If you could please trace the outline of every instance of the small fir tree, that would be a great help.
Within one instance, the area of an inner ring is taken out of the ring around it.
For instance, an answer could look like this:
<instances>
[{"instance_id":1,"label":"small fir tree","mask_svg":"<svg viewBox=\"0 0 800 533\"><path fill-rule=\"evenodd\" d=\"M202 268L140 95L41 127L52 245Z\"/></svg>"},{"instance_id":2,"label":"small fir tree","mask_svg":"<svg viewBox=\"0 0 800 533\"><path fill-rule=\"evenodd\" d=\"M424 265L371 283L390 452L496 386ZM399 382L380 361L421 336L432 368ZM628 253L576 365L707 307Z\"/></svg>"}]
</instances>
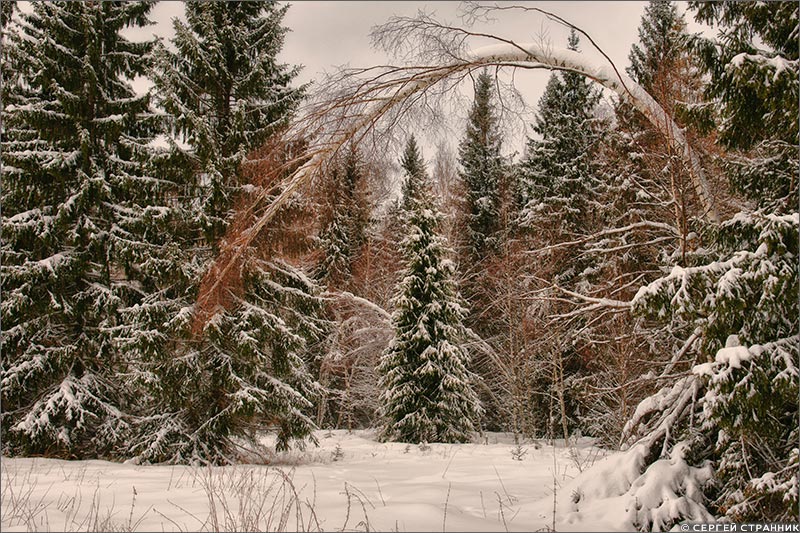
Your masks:
<instances>
[{"instance_id":1,"label":"small fir tree","mask_svg":"<svg viewBox=\"0 0 800 533\"><path fill-rule=\"evenodd\" d=\"M462 305L453 279L454 264L445 257L447 253L441 238L436 232L439 215L435 212L432 198L424 181L419 181L420 188L415 190L412 196L404 199L409 207L407 236L403 243L407 270L397 290L393 320L395 335L379 364L380 384L383 390L381 397L381 414L385 421L384 438L407 442L463 442L468 440L481 411L480 403L472 387L473 376L468 369L469 357L463 345L465 331L462 323L466 310Z\"/></svg>"}]
</instances>

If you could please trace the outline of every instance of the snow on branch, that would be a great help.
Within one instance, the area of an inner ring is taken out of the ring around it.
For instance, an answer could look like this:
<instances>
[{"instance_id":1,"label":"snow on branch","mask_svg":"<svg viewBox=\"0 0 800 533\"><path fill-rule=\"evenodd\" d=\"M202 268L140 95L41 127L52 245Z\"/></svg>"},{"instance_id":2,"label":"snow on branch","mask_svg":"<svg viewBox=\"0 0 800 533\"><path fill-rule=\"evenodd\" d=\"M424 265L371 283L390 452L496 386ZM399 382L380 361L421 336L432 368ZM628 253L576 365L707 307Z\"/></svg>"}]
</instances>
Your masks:
<instances>
[{"instance_id":1,"label":"snow on branch","mask_svg":"<svg viewBox=\"0 0 800 533\"><path fill-rule=\"evenodd\" d=\"M348 291L338 291L336 292L326 292L321 295L325 298L330 298L339 302L346 302L350 304L372 312L372 314L388 327L391 322L391 314L383 308L366 298L360 297Z\"/></svg>"},{"instance_id":2,"label":"snow on branch","mask_svg":"<svg viewBox=\"0 0 800 533\"><path fill-rule=\"evenodd\" d=\"M551 316L551 318L569 318L598 310L608 310L627 311L633 306L631 302L622 301L606 298L598 298L585 295L578 293L556 285L553 288L564 294L573 298L582 303L579 308L569 312Z\"/></svg>"}]
</instances>

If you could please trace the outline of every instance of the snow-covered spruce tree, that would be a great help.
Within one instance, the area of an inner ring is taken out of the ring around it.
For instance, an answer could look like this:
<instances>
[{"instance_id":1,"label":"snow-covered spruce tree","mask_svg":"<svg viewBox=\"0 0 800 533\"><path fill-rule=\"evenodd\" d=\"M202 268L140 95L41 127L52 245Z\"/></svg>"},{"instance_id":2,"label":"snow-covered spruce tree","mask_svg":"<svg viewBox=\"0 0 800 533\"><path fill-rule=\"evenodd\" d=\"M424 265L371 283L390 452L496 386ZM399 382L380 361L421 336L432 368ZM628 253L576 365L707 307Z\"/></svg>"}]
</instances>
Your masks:
<instances>
[{"instance_id":1,"label":"snow-covered spruce tree","mask_svg":"<svg viewBox=\"0 0 800 533\"><path fill-rule=\"evenodd\" d=\"M564 245L595 230L595 197L597 193L599 169L596 160L598 141L603 123L594 113L600 94L581 74L568 72L553 74L540 101L533 128L539 138L529 138L526 153L520 163L519 187L521 202L518 218L520 236L528 249L537 253L536 260L531 262L526 277L539 280L528 288L547 298L546 292L556 299L562 295L553 292L552 285L581 290L595 267L576 245ZM528 316L537 318L530 330L549 331L539 344L539 349L528 356L535 360L537 389L535 393L538 432L547 432L552 439L555 428L566 438L576 419L575 388L569 384L581 370L586 354L580 354L581 340L575 335L584 328L575 320L567 327L545 318L566 311L545 298L531 302ZM578 50L578 36L572 31L568 42L570 50ZM541 249L551 250L540 254L534 251Z\"/></svg>"},{"instance_id":2,"label":"snow-covered spruce tree","mask_svg":"<svg viewBox=\"0 0 800 533\"><path fill-rule=\"evenodd\" d=\"M644 11L638 31L639 43L634 43L629 54L630 66L625 69L631 77L651 94L660 92L657 86L669 77L667 73L674 70L685 56L688 37L684 18L678 11L677 5L667 0L650 0Z\"/></svg>"},{"instance_id":3,"label":"snow-covered spruce tree","mask_svg":"<svg viewBox=\"0 0 800 533\"><path fill-rule=\"evenodd\" d=\"M189 338L178 346L178 356L169 361L163 353L153 366L159 377L157 403L150 418L143 421L138 439L133 444L137 457L149 461L232 463L240 456L240 445L247 444L258 450L257 433L269 427L277 428L277 449L286 449L293 438L301 445L315 425L310 417L313 403L320 391L309 368L311 347L325 335L320 290L316 283L287 262L250 257L242 274L243 297L233 296L229 311L220 311L210 319L196 340ZM173 318L186 336L192 320L185 312Z\"/></svg>"},{"instance_id":4,"label":"snow-covered spruce tree","mask_svg":"<svg viewBox=\"0 0 800 533\"><path fill-rule=\"evenodd\" d=\"M628 433L639 437L650 468L664 468L660 460L670 460L676 474L683 468L713 466L714 480L704 486L705 498L695 495L692 499L707 506L712 513L736 520L782 521L794 519L797 507L798 433L798 318L798 213L784 214L741 213L715 231L715 243L708 256L696 266L673 269L671 274L644 287L633 301L636 313L665 320L673 334L683 335L699 363L689 377L682 378L640 404L628 426ZM677 520L699 518L654 501L655 507L640 509L637 525L644 529L667 528ZM671 478L651 478L649 483L669 483ZM640 484L640 492L653 491L652 485Z\"/></svg>"},{"instance_id":5,"label":"snow-covered spruce tree","mask_svg":"<svg viewBox=\"0 0 800 533\"><path fill-rule=\"evenodd\" d=\"M501 190L505 163L500 152L501 142L497 121L491 102L493 86L493 78L484 70L478 77L475 83L475 96L467 125L466 134L459 147L460 176L464 183L466 206L467 245L473 259L480 260L497 250L498 232L500 228Z\"/></svg>"},{"instance_id":6,"label":"snow-covered spruce tree","mask_svg":"<svg viewBox=\"0 0 800 533\"><path fill-rule=\"evenodd\" d=\"M587 207L596 179L593 156L598 136L598 120L593 113L601 95L581 74L570 72L552 74L540 100L533 128L540 138L528 140L526 153L521 164L521 197L520 225L542 232L543 220L559 234L582 230L591 211ZM569 39L569 50L578 50L579 39L573 29Z\"/></svg>"},{"instance_id":7,"label":"snow-covered spruce tree","mask_svg":"<svg viewBox=\"0 0 800 533\"><path fill-rule=\"evenodd\" d=\"M453 279L454 265L446 256L448 252L436 230L439 217L423 173L417 176L412 196L403 199L407 207L407 235L403 243L406 270L394 300L393 326L395 334L378 367L382 392L380 413L385 422L383 429L383 438L407 442L467 442L482 411L477 395L472 388L473 377L468 369L469 356L463 345L465 333L462 321L466 312Z\"/></svg>"},{"instance_id":8,"label":"snow-covered spruce tree","mask_svg":"<svg viewBox=\"0 0 800 533\"><path fill-rule=\"evenodd\" d=\"M130 362L114 343L120 308L139 300L151 261L157 261L154 242L160 217L169 210L163 200L171 184L146 174L142 162L150 157L148 145L157 126L146 96L136 96L128 80L145 74L153 42L132 43L120 34L126 27L145 27L151 2L37 2L30 13L21 14L20 28L5 45L17 68L13 82L3 88L8 105L3 110L2 334L2 422L4 453L39 454L72 458L110 456L121 452L129 420L124 412L133 393L125 376Z\"/></svg>"},{"instance_id":9,"label":"snow-covered spruce tree","mask_svg":"<svg viewBox=\"0 0 800 533\"><path fill-rule=\"evenodd\" d=\"M330 176L320 186L323 196L318 211L320 218L328 219L320 233L318 242L322 257L317 267L317 277L325 284L329 296L327 309L331 325L319 371L319 379L325 390L317 409L317 425L327 423L336 427L370 427L377 403L377 377L375 370L378 358L386 342L385 325L375 326L374 310L362 305L371 297L375 288L373 264L377 263L368 232L370 199L367 194L367 181L375 171L374 165L365 161L357 146L351 145L345 154L331 164ZM379 282L388 286L394 281L386 277Z\"/></svg>"},{"instance_id":10,"label":"snow-covered spruce tree","mask_svg":"<svg viewBox=\"0 0 800 533\"><path fill-rule=\"evenodd\" d=\"M329 286L343 286L351 276L352 258L352 247L348 230L349 217L341 205L335 205L333 217L320 234L319 240L323 255L317 270L318 277Z\"/></svg>"},{"instance_id":11,"label":"snow-covered spruce tree","mask_svg":"<svg viewBox=\"0 0 800 533\"><path fill-rule=\"evenodd\" d=\"M694 117L702 124L717 128L721 145L742 151L736 157L723 159L723 165L732 178L733 184L743 195L759 203L761 207L785 212L794 210L797 206L792 201L797 193L798 181L796 172L797 148L800 132L798 128L798 62L797 38L799 33L797 5L785 3L737 3L725 2L719 5L691 3L698 21L722 26L719 40L695 38L692 44L706 70L712 76L704 91L709 103L705 106L698 106ZM762 43L752 37L758 35Z\"/></svg>"},{"instance_id":12,"label":"snow-covered spruce tree","mask_svg":"<svg viewBox=\"0 0 800 533\"><path fill-rule=\"evenodd\" d=\"M169 156L164 158L163 173L185 184L184 191L173 199L186 209L188 226L177 238L183 246L183 256L173 264L179 276L164 279L142 304L125 309L124 348L142 361L138 376L152 397L131 441L132 453L141 461L222 463L235 462L244 438L255 444L257 432L271 425L278 428L278 448L286 448L293 439L302 442L315 426L308 416L318 387L309 369L311 349L323 335L321 288L283 257L293 245L286 233L298 216L298 201L264 235L243 263L240 282L198 330L195 304L202 275L210 267L218 241L227 229L235 199L258 190L252 183L260 160L272 160L278 155L256 152L285 121L303 93L288 86L297 71L276 61L286 30L281 24L286 8L263 2L186 2L186 23L175 20L174 53L164 47L158 48L154 79L160 105L165 109L172 136ZM253 152L253 163L246 157Z\"/></svg>"},{"instance_id":13,"label":"snow-covered spruce tree","mask_svg":"<svg viewBox=\"0 0 800 533\"><path fill-rule=\"evenodd\" d=\"M709 106L715 113L713 125L719 132L720 141L728 147L746 149L765 141L779 137L787 143L797 142L798 135L797 106L797 69L798 7L790 3L776 3L728 2L714 3L690 2L690 8L696 12L695 18L700 22L719 25L721 32L717 39L693 38L693 47L711 78L706 90ZM758 35L761 43L753 38L753 34Z\"/></svg>"},{"instance_id":14,"label":"snow-covered spruce tree","mask_svg":"<svg viewBox=\"0 0 800 533\"><path fill-rule=\"evenodd\" d=\"M654 131L652 125L628 103L620 101L615 108L617 122L615 150L625 158L613 164L619 167L616 174L623 177L622 181L633 186L628 188L638 191L628 203L634 212L625 218L632 221L639 217L647 220L657 220L673 226L684 237L693 219L702 219L701 209L690 204L693 194L681 155L672 153L662 135ZM639 43L633 44L629 57L631 64L626 70L675 120L681 120L676 116L682 110L697 103L701 93L701 76L696 59L690 53L685 19L671 1L651 0L644 12L639 29ZM622 215L629 210L628 206L621 206ZM630 197L625 191L620 191L624 197Z\"/></svg>"},{"instance_id":15,"label":"snow-covered spruce tree","mask_svg":"<svg viewBox=\"0 0 800 533\"><path fill-rule=\"evenodd\" d=\"M286 449L294 439L301 446L314 427L311 417L314 402L320 392L312 370L317 346L326 334L321 287L284 257L290 244L283 234L298 213L281 214L276 228L268 228L262 245L253 250L243 262L240 285L232 287L201 330L197 329L196 303L199 277L188 277L183 287L177 282L138 305L125 309L126 350L141 358L139 378L150 394L145 415L138 419L130 445L132 453L139 461L219 464L236 462L248 448L259 450L258 437L263 430L277 429L277 449ZM200 274L208 268L210 258L203 249L193 249L191 262L182 267L187 274ZM271 246L284 248L280 255Z\"/></svg>"},{"instance_id":16,"label":"snow-covered spruce tree","mask_svg":"<svg viewBox=\"0 0 800 533\"><path fill-rule=\"evenodd\" d=\"M632 514L641 529L668 528L678 520L704 518L696 504L703 504L715 515L736 521L794 521L797 517L800 422L797 411L798 381L798 312L798 230L800 226L796 177L779 163L797 169L797 100L767 99L775 83L790 91L798 91L797 6L792 4L692 4L699 20L720 23L722 40L699 44L709 67L713 114L722 118L720 140L729 147L756 148L752 153L731 158L739 172L730 171L732 190L752 200L753 206L707 232L710 246L696 254L691 267L674 269L669 275L642 288L634 301L634 311L662 320L670 330L683 337L697 355L694 371L640 404L627 430L640 439L632 451L643 450L642 479L630 488L632 499L675 481L687 506L651 500L640 502ZM758 157L764 145L781 147L779 156ZM664 476L667 463L674 475ZM713 469L713 477L700 471Z\"/></svg>"},{"instance_id":17,"label":"snow-covered spruce tree","mask_svg":"<svg viewBox=\"0 0 800 533\"><path fill-rule=\"evenodd\" d=\"M631 65L627 71L662 107L679 125L683 126L691 110L702 109L702 73L696 57L691 54L685 20L674 3L652 0L645 9L639 29L640 42L633 45L630 55ZM667 140L655 131L648 121L625 102L620 102L616 107L616 116L620 131L629 136L629 155L632 171L639 175L644 189L639 195L647 194L654 198L662 197L660 201L673 215L668 218L662 220L678 229L681 263L691 247L700 243L696 241L689 243L692 236L704 222L703 208L697 200L690 174L682 155L669 148ZM724 183L715 183L715 174L711 171L708 176L714 187L725 188ZM693 141L701 153L704 139L696 135ZM668 205L663 198L669 199Z\"/></svg>"},{"instance_id":18,"label":"snow-covered spruce tree","mask_svg":"<svg viewBox=\"0 0 800 533\"><path fill-rule=\"evenodd\" d=\"M689 38L684 17L673 2L662 0L651 0L645 8L639 27L639 42L632 45L629 55L630 65L626 69L627 73L649 93L680 126L687 109L699 107L702 84L701 74L697 59L689 51ZM681 168L682 161L680 154L671 154L662 135L656 132L650 122L625 101L619 101L615 108L618 129L630 137L630 158L637 163L635 170L649 178L661 182L663 187L669 190L677 203L683 201L677 184L672 183L676 178L675 174L686 174ZM647 192L651 194L655 193L648 187Z\"/></svg>"}]
</instances>

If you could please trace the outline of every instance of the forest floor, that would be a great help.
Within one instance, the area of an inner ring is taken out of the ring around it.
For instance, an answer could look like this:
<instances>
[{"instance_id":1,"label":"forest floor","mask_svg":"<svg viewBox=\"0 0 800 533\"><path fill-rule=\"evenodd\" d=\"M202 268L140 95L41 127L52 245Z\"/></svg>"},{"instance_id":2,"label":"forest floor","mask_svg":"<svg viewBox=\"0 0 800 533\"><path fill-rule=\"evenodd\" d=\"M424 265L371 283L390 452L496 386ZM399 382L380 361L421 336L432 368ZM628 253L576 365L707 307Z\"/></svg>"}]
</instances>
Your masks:
<instances>
[{"instance_id":1,"label":"forest floor","mask_svg":"<svg viewBox=\"0 0 800 533\"><path fill-rule=\"evenodd\" d=\"M487 433L480 444L445 444L415 445L377 442L373 431L317 431L319 446L276 454L268 464L223 467L147 466L96 461L67 461L37 458L2 458L2 516L0 524L2 531L355 531L532 531L553 529L562 531L625 530L624 512L618 498L581 499L581 479L593 473L584 471L597 461L613 463L613 454L594 446L588 438L569 445L527 441L517 446L509 434ZM592 485L603 480L591 479Z\"/></svg>"}]
</instances>

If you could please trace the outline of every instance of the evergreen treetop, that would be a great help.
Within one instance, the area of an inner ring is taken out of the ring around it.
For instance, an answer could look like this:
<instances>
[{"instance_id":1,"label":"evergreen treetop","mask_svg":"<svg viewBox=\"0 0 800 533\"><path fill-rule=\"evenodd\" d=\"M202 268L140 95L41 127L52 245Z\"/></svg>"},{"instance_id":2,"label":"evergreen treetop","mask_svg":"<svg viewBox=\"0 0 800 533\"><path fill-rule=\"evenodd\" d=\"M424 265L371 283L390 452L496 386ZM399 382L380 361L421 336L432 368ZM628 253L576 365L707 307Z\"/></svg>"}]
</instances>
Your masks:
<instances>
[{"instance_id":1,"label":"evergreen treetop","mask_svg":"<svg viewBox=\"0 0 800 533\"><path fill-rule=\"evenodd\" d=\"M473 257L481 259L495 249L500 222L501 185L504 169L504 161L500 153L501 143L497 120L491 101L493 85L493 79L485 69L478 77L475 83L475 95L467 125L466 134L459 147L459 159L462 169L460 174L466 190L468 238L469 246Z\"/></svg>"},{"instance_id":2,"label":"evergreen treetop","mask_svg":"<svg viewBox=\"0 0 800 533\"><path fill-rule=\"evenodd\" d=\"M425 186L427 178L424 161L414 135L411 135L407 141L401 160L401 166L404 180L402 190L402 199L401 203L404 210L408 210L412 207L415 197L421 193L421 188Z\"/></svg>"},{"instance_id":3,"label":"evergreen treetop","mask_svg":"<svg viewBox=\"0 0 800 533\"><path fill-rule=\"evenodd\" d=\"M584 224L583 220L588 214L586 206L596 179L592 156L598 136L598 121L593 114L601 94L580 74L572 72L552 74L540 100L533 128L539 138L529 138L526 153L521 165L523 174L521 183L522 203L519 222L526 227L533 227L546 218L560 227L559 231L575 231ZM577 50L578 38L573 29L569 39L569 49Z\"/></svg>"},{"instance_id":4,"label":"evergreen treetop","mask_svg":"<svg viewBox=\"0 0 800 533\"><path fill-rule=\"evenodd\" d=\"M645 8L639 28L639 43L633 43L629 56L630 66L626 69L629 75L647 91L653 89L658 73L671 70L686 52L687 36L685 32L686 24L683 17L679 12L676 4L668 0L651 0Z\"/></svg>"},{"instance_id":5,"label":"evergreen treetop","mask_svg":"<svg viewBox=\"0 0 800 533\"><path fill-rule=\"evenodd\" d=\"M260 146L283 125L303 96L304 90L290 86L299 69L276 61L287 29L280 24L289 6L280 6L274 2L216 2L190 1L185 3L186 23L174 19L175 36L172 41L177 51L173 52L161 45L158 50L154 80L160 104L168 113L173 134L190 146L190 150L181 150L178 143L173 146L184 155L182 165L191 169L202 198L207 238L212 242L222 236L235 194L242 183L240 168L249 153Z\"/></svg>"}]
</instances>

